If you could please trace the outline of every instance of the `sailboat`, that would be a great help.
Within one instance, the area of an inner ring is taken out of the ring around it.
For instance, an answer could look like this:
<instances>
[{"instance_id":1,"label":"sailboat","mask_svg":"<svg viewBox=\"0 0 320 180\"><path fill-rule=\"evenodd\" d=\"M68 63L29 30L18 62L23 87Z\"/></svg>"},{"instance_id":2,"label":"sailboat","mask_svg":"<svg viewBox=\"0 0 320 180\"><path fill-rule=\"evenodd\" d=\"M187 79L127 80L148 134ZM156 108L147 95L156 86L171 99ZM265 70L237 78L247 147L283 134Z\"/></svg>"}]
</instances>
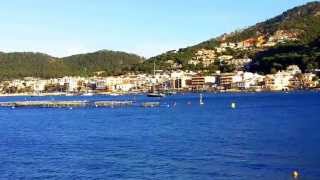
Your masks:
<instances>
[{"instance_id":1,"label":"sailboat","mask_svg":"<svg viewBox=\"0 0 320 180\"><path fill-rule=\"evenodd\" d=\"M200 94L200 105L204 105L203 98L202 94Z\"/></svg>"},{"instance_id":2,"label":"sailboat","mask_svg":"<svg viewBox=\"0 0 320 180\"><path fill-rule=\"evenodd\" d=\"M147 94L148 97L165 97L165 94L158 91L155 91L155 87L154 82L152 88L152 89L150 93ZM155 76L155 61L154 63L154 78Z\"/></svg>"}]
</instances>

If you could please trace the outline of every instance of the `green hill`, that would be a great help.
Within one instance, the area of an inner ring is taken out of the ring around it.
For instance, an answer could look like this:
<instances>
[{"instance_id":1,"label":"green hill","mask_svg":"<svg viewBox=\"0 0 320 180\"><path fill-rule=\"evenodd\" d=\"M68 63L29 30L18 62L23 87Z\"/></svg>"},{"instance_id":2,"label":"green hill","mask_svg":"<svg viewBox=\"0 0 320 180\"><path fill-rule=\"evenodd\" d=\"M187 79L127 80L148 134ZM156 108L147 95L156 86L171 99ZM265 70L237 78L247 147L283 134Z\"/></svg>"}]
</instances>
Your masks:
<instances>
[{"instance_id":1,"label":"green hill","mask_svg":"<svg viewBox=\"0 0 320 180\"><path fill-rule=\"evenodd\" d=\"M97 72L103 73L100 75L107 75L120 74L132 69L131 68L135 65L145 60L143 58L136 55L122 52L110 51L105 50L92 53L75 55L63 58L58 58L50 56L45 54L39 53L24 52L6 53L0 53L0 79L7 79L27 77L33 76L34 77L40 77L44 78L59 77L68 75L81 76L88 76L93 75Z\"/></svg>"},{"instance_id":2,"label":"green hill","mask_svg":"<svg viewBox=\"0 0 320 180\"><path fill-rule=\"evenodd\" d=\"M206 49L213 49L218 46L223 42L240 42L252 38L256 38L260 36L268 36L272 35L279 30L285 30L290 32L294 32L298 33L298 41L294 43L298 46L299 45L307 45L312 42L316 39L320 37L320 2L311 2L306 4L289 10L280 15L240 31L236 31L232 33L223 35L219 37L208 40L200 43L194 46L189 47L180 49L177 51L170 51L162 54L158 56L153 57L146 61L145 61L143 65L140 65L140 69L147 71L151 71L153 62L155 61L158 67L164 69L169 69L171 68L167 61L172 60L176 63L181 65L183 69L188 69L196 67L190 67L187 62L190 60L196 51L203 48ZM262 54L259 54L257 58L255 53L259 52L254 49L250 52L246 52L241 54L249 54L251 58L256 59L260 58ZM262 71L267 72L264 68ZM267 51L269 49L263 49Z\"/></svg>"},{"instance_id":3,"label":"green hill","mask_svg":"<svg viewBox=\"0 0 320 180\"><path fill-rule=\"evenodd\" d=\"M285 12L275 17L250 27L242 31L232 33L226 37L226 41L237 42L242 41L249 38L256 37L260 35L270 35L274 33L279 30L284 30L301 32L299 39L303 42L308 42L312 41L320 35L320 2L311 2L304 5L296 7Z\"/></svg>"},{"instance_id":4,"label":"green hill","mask_svg":"<svg viewBox=\"0 0 320 180\"><path fill-rule=\"evenodd\" d=\"M237 43L252 38L257 38L261 36L268 37L272 36L279 31L286 31L292 33L297 34L297 41L293 41L277 45L271 48L259 48L255 47L245 51L228 49L227 54L238 58L249 57L253 59L250 70L265 73L286 68L287 65L294 64L298 64L305 71L319 67L319 48L318 44L320 35L320 2L311 2L289 10L273 18L257 24L243 30L220 36L200 43L194 46L180 49L177 51L170 51L146 60L136 55L122 52L104 50L85 54L80 54L62 58L52 57L46 54L25 52L26 53L6 53L0 52L0 79L8 79L25 77L30 76L47 78L54 77L59 77L67 75L80 76L89 76L97 74L102 76L107 75L116 75L131 71L136 71L151 72L153 69L153 62L155 62L158 69L168 70L173 69L196 70L203 70L204 68L200 65L195 66L187 64L199 49L213 49L219 46L223 42L233 42ZM225 64L217 63L205 68L210 71L221 69L223 71L232 71L235 67L229 67Z\"/></svg>"},{"instance_id":5,"label":"green hill","mask_svg":"<svg viewBox=\"0 0 320 180\"><path fill-rule=\"evenodd\" d=\"M257 53L252 62L249 70L255 72L265 73L265 74L269 73L273 73L279 70L284 70L288 66L293 64L297 65L305 72L320 68L320 37L312 42L306 44L302 43L301 44L295 43L291 43L280 45L262 52Z\"/></svg>"},{"instance_id":6,"label":"green hill","mask_svg":"<svg viewBox=\"0 0 320 180\"><path fill-rule=\"evenodd\" d=\"M0 53L0 79L7 79L32 76L37 77L52 77L61 75L67 72L66 66L64 65L62 61L48 55L40 53L21 52L23 53Z\"/></svg>"},{"instance_id":7,"label":"green hill","mask_svg":"<svg viewBox=\"0 0 320 180\"><path fill-rule=\"evenodd\" d=\"M116 75L124 73L132 70L138 64L143 62L144 58L136 55L122 52L114 51L103 50L92 53L82 54L66 57L62 59L64 64L71 70L71 75L93 75L95 72L104 71L103 75Z\"/></svg>"}]
</instances>

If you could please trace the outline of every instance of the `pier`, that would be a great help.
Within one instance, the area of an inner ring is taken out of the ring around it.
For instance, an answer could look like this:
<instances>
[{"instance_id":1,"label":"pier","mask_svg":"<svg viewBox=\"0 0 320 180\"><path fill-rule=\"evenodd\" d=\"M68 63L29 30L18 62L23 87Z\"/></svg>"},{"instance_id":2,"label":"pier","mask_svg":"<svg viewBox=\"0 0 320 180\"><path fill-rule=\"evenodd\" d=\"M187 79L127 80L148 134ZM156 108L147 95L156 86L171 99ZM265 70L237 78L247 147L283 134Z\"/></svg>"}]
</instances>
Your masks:
<instances>
[{"instance_id":1,"label":"pier","mask_svg":"<svg viewBox=\"0 0 320 180\"><path fill-rule=\"evenodd\" d=\"M87 106L88 101L18 101L14 102L0 102L0 107L49 107L57 107L55 108L62 107L83 107Z\"/></svg>"},{"instance_id":2,"label":"pier","mask_svg":"<svg viewBox=\"0 0 320 180\"><path fill-rule=\"evenodd\" d=\"M133 101L96 101L98 102L94 102L94 105L97 107L128 107L133 105Z\"/></svg>"},{"instance_id":3,"label":"pier","mask_svg":"<svg viewBox=\"0 0 320 180\"><path fill-rule=\"evenodd\" d=\"M160 106L160 102L144 102L143 104L142 102L142 107L159 107Z\"/></svg>"},{"instance_id":4,"label":"pier","mask_svg":"<svg viewBox=\"0 0 320 180\"><path fill-rule=\"evenodd\" d=\"M160 102L139 102L139 103L131 101L13 101L11 102L0 102L0 107L9 107L13 108L24 107L28 107L49 108L69 108L86 107L90 108L90 107L94 108L101 107L111 107L109 108L118 107L130 107L134 106L139 107L160 107Z\"/></svg>"}]
</instances>

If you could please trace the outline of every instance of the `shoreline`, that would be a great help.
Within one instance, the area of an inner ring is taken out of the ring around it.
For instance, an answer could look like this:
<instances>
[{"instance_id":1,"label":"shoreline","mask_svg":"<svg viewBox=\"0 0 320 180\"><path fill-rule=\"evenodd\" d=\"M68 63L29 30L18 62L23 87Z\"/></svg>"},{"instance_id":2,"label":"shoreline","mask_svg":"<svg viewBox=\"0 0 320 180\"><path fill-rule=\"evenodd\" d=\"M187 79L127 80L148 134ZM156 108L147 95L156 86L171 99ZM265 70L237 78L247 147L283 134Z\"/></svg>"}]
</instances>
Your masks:
<instances>
[{"instance_id":1,"label":"shoreline","mask_svg":"<svg viewBox=\"0 0 320 180\"><path fill-rule=\"evenodd\" d=\"M145 92L138 93L136 92L118 92L116 93L93 93L90 95L81 94L75 93L45 93L39 94L25 93L5 94L0 94L0 97L39 97L58 96L63 96L78 97L103 96L112 96L116 97L117 96L136 95L143 95L147 93ZM177 91L177 94L192 93L214 93L218 94L229 93L278 93L282 92L286 93L295 92L299 92L303 91L308 92L315 92L320 91L320 88L316 88L312 89L302 89L285 91L277 90L279 91L263 90L259 91L241 90L235 90L215 91ZM169 95L167 96L171 96L173 95Z\"/></svg>"}]
</instances>

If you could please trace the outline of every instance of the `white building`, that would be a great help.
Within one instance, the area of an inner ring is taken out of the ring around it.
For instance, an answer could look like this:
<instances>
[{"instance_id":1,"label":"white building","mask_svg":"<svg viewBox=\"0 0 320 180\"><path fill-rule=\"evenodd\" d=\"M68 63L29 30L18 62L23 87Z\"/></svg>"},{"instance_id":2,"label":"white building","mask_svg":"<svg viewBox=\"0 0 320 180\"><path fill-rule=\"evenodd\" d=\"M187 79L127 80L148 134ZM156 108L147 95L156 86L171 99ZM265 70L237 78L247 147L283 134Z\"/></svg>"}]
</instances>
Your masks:
<instances>
[{"instance_id":1,"label":"white building","mask_svg":"<svg viewBox=\"0 0 320 180\"><path fill-rule=\"evenodd\" d=\"M36 81L33 85L33 90L36 92L43 92L44 91L46 86L48 83L48 81L46 80L40 80Z\"/></svg>"},{"instance_id":2,"label":"white building","mask_svg":"<svg viewBox=\"0 0 320 180\"><path fill-rule=\"evenodd\" d=\"M293 77L294 76L287 72L283 72L279 71L278 73L274 74L270 74L266 76L265 81L265 85L267 89L277 91L283 90L287 90L289 89L290 81Z\"/></svg>"},{"instance_id":3,"label":"white building","mask_svg":"<svg viewBox=\"0 0 320 180\"><path fill-rule=\"evenodd\" d=\"M253 87L255 87L262 82L263 82L264 78L265 77L256 73L246 72L239 71L233 76L232 80L233 86L234 87L242 89L249 89Z\"/></svg>"},{"instance_id":4,"label":"white building","mask_svg":"<svg viewBox=\"0 0 320 180\"><path fill-rule=\"evenodd\" d=\"M214 76L206 76L204 77L205 83L210 83L215 84L216 82L216 77Z\"/></svg>"},{"instance_id":5,"label":"white building","mask_svg":"<svg viewBox=\"0 0 320 180\"><path fill-rule=\"evenodd\" d=\"M115 90L126 92L130 91L131 89L135 88L135 84L119 84L115 86Z\"/></svg>"},{"instance_id":6,"label":"white building","mask_svg":"<svg viewBox=\"0 0 320 180\"><path fill-rule=\"evenodd\" d=\"M296 65L291 65L287 67L286 72L287 72L292 75L301 74L302 72L300 68Z\"/></svg>"}]
</instances>

